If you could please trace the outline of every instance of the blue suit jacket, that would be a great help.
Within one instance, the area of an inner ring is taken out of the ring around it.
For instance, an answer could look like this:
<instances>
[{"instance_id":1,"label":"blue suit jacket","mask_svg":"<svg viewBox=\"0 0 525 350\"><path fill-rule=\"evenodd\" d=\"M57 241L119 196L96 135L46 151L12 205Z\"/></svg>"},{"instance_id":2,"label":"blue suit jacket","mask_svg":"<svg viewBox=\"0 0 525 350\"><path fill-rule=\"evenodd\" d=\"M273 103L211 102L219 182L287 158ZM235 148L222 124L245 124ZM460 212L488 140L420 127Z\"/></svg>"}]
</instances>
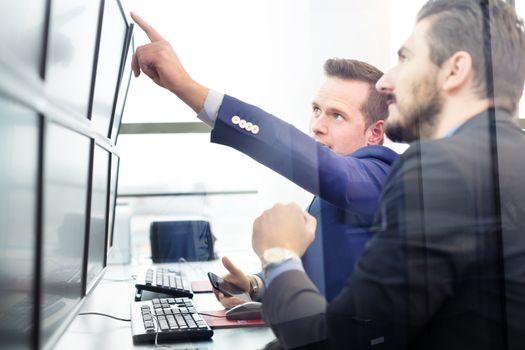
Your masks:
<instances>
[{"instance_id":1,"label":"blue suit jacket","mask_svg":"<svg viewBox=\"0 0 525 350\"><path fill-rule=\"evenodd\" d=\"M369 146L360 149L350 156L343 157L336 154L293 126L265 112L257 107L247 104L232 97L225 95L211 135L211 141L232 147L246 154L277 172L316 196L309 207L309 211L318 221L316 238L303 257L305 270L322 293L330 300L341 290L365 244L369 237L367 229L371 224L378 205L378 200L384 181L392 163L397 157L396 153L384 146Z\"/></svg>"}]
</instances>

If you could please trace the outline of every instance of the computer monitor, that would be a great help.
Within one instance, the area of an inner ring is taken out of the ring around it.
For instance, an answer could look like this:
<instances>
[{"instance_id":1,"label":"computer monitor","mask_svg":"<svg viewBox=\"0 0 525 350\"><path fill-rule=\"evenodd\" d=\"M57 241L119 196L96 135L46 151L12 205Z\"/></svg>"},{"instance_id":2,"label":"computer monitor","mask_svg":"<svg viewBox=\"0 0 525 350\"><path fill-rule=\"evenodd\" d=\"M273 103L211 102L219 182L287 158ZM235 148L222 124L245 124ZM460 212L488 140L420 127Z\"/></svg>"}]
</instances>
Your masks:
<instances>
[{"instance_id":1,"label":"computer monitor","mask_svg":"<svg viewBox=\"0 0 525 350\"><path fill-rule=\"evenodd\" d=\"M109 222L108 223L107 252L106 256L108 256L111 248L113 245L113 238L115 215L115 210L117 194L118 186L118 180L120 157L116 154L112 154L111 161L110 189L109 194L109 203L108 218Z\"/></svg>"},{"instance_id":2,"label":"computer monitor","mask_svg":"<svg viewBox=\"0 0 525 350\"><path fill-rule=\"evenodd\" d=\"M18 68L28 75L39 78L41 72L43 44L45 29L46 1L20 0L15 1L0 1L0 12L2 16L0 35L0 59L10 63Z\"/></svg>"},{"instance_id":3,"label":"computer monitor","mask_svg":"<svg viewBox=\"0 0 525 350\"><path fill-rule=\"evenodd\" d=\"M121 74L120 84L117 97L114 115L113 116L110 138L116 144L124 111L132 75L131 61L134 50L134 42L133 35L134 25L130 24L128 31L124 52Z\"/></svg>"},{"instance_id":4,"label":"computer monitor","mask_svg":"<svg viewBox=\"0 0 525 350\"><path fill-rule=\"evenodd\" d=\"M82 285L83 277L84 247L87 219L88 187L91 139L65 127L47 121L44 125L42 215L42 237L41 260L42 268L40 307L40 344L45 349L50 349L75 315L83 295Z\"/></svg>"},{"instance_id":5,"label":"computer monitor","mask_svg":"<svg viewBox=\"0 0 525 350\"><path fill-rule=\"evenodd\" d=\"M121 69L123 53L126 49L128 26L127 21L122 10L117 0L105 0L97 64L91 115L91 123L94 129L103 135L109 138L112 117L118 92L119 83L121 78Z\"/></svg>"},{"instance_id":6,"label":"computer monitor","mask_svg":"<svg viewBox=\"0 0 525 350\"><path fill-rule=\"evenodd\" d=\"M0 96L0 181L0 343L0 349L29 349L36 348L37 330L35 307L37 300L36 287L37 246L38 214L38 187L39 127L40 121L37 113L23 107L12 101Z\"/></svg>"},{"instance_id":7,"label":"computer monitor","mask_svg":"<svg viewBox=\"0 0 525 350\"><path fill-rule=\"evenodd\" d=\"M87 118L92 85L98 22L101 1L71 0L52 0L51 3L49 23L46 67L45 76L45 85L46 95L55 101L65 109L80 113L72 114Z\"/></svg>"},{"instance_id":8,"label":"computer monitor","mask_svg":"<svg viewBox=\"0 0 525 350\"><path fill-rule=\"evenodd\" d=\"M86 295L90 292L96 284L101 276L106 264L105 254L106 250L106 234L108 227L109 183L110 173L110 153L99 145L94 144L93 158L90 212L90 226L87 246L86 291Z\"/></svg>"}]
</instances>

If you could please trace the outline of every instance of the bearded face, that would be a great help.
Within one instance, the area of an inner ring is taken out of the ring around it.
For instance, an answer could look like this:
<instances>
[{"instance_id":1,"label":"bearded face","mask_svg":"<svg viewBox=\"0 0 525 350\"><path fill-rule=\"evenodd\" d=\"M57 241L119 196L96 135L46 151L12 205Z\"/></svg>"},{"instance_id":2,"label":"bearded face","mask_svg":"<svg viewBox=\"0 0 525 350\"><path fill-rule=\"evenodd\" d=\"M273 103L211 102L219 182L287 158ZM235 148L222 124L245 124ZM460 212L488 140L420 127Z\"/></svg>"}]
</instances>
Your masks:
<instances>
[{"instance_id":1,"label":"bearded face","mask_svg":"<svg viewBox=\"0 0 525 350\"><path fill-rule=\"evenodd\" d=\"M394 100L390 107L391 109L395 108L397 111L391 111L392 114L399 114L388 118L385 124L385 133L393 142L400 142L409 143L419 139L423 139L431 137L437 123L437 118L443 107L443 99L437 86L437 79L435 74L430 73L417 83L414 83L406 89L397 89L396 94L389 97Z\"/></svg>"}]
</instances>

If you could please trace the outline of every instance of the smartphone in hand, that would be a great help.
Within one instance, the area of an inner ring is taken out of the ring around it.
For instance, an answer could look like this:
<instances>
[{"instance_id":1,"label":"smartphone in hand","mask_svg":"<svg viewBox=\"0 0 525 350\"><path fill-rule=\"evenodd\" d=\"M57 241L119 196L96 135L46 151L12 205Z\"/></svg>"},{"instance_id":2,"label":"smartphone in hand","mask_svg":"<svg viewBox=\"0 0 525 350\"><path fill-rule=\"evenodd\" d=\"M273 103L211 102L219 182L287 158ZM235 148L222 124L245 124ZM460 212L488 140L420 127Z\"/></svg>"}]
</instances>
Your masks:
<instances>
[{"instance_id":1,"label":"smartphone in hand","mask_svg":"<svg viewBox=\"0 0 525 350\"><path fill-rule=\"evenodd\" d=\"M236 297L242 300L247 302L252 301L249 294L236 285L227 281L222 278L211 272L208 272L208 277L213 288L221 292L226 296L231 297Z\"/></svg>"}]
</instances>

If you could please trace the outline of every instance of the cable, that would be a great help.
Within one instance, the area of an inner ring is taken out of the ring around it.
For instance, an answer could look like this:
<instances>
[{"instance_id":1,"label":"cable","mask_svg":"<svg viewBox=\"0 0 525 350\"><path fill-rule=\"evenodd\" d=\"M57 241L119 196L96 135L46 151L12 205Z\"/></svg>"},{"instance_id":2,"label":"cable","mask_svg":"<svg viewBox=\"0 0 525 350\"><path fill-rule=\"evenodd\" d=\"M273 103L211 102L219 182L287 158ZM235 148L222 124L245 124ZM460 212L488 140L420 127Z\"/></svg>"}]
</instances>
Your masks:
<instances>
[{"instance_id":1,"label":"cable","mask_svg":"<svg viewBox=\"0 0 525 350\"><path fill-rule=\"evenodd\" d=\"M102 316L110 318L121 321L127 322L131 322L131 319L127 319L121 318L106 314L102 313L94 312L85 312L83 313L82 313L77 314L83 316L86 315L95 315Z\"/></svg>"},{"instance_id":2,"label":"cable","mask_svg":"<svg viewBox=\"0 0 525 350\"><path fill-rule=\"evenodd\" d=\"M205 313L200 312L197 314L202 315L209 316L211 317L224 318L227 316L223 315L225 316L221 315L216 315Z\"/></svg>"},{"instance_id":3,"label":"cable","mask_svg":"<svg viewBox=\"0 0 525 350\"><path fill-rule=\"evenodd\" d=\"M156 322L157 326L157 330L155 334L155 338L154 342L156 348L157 347L159 346L158 341L158 336L161 330L160 325L160 323L158 319L158 315L154 314L156 315L152 315Z\"/></svg>"}]
</instances>

